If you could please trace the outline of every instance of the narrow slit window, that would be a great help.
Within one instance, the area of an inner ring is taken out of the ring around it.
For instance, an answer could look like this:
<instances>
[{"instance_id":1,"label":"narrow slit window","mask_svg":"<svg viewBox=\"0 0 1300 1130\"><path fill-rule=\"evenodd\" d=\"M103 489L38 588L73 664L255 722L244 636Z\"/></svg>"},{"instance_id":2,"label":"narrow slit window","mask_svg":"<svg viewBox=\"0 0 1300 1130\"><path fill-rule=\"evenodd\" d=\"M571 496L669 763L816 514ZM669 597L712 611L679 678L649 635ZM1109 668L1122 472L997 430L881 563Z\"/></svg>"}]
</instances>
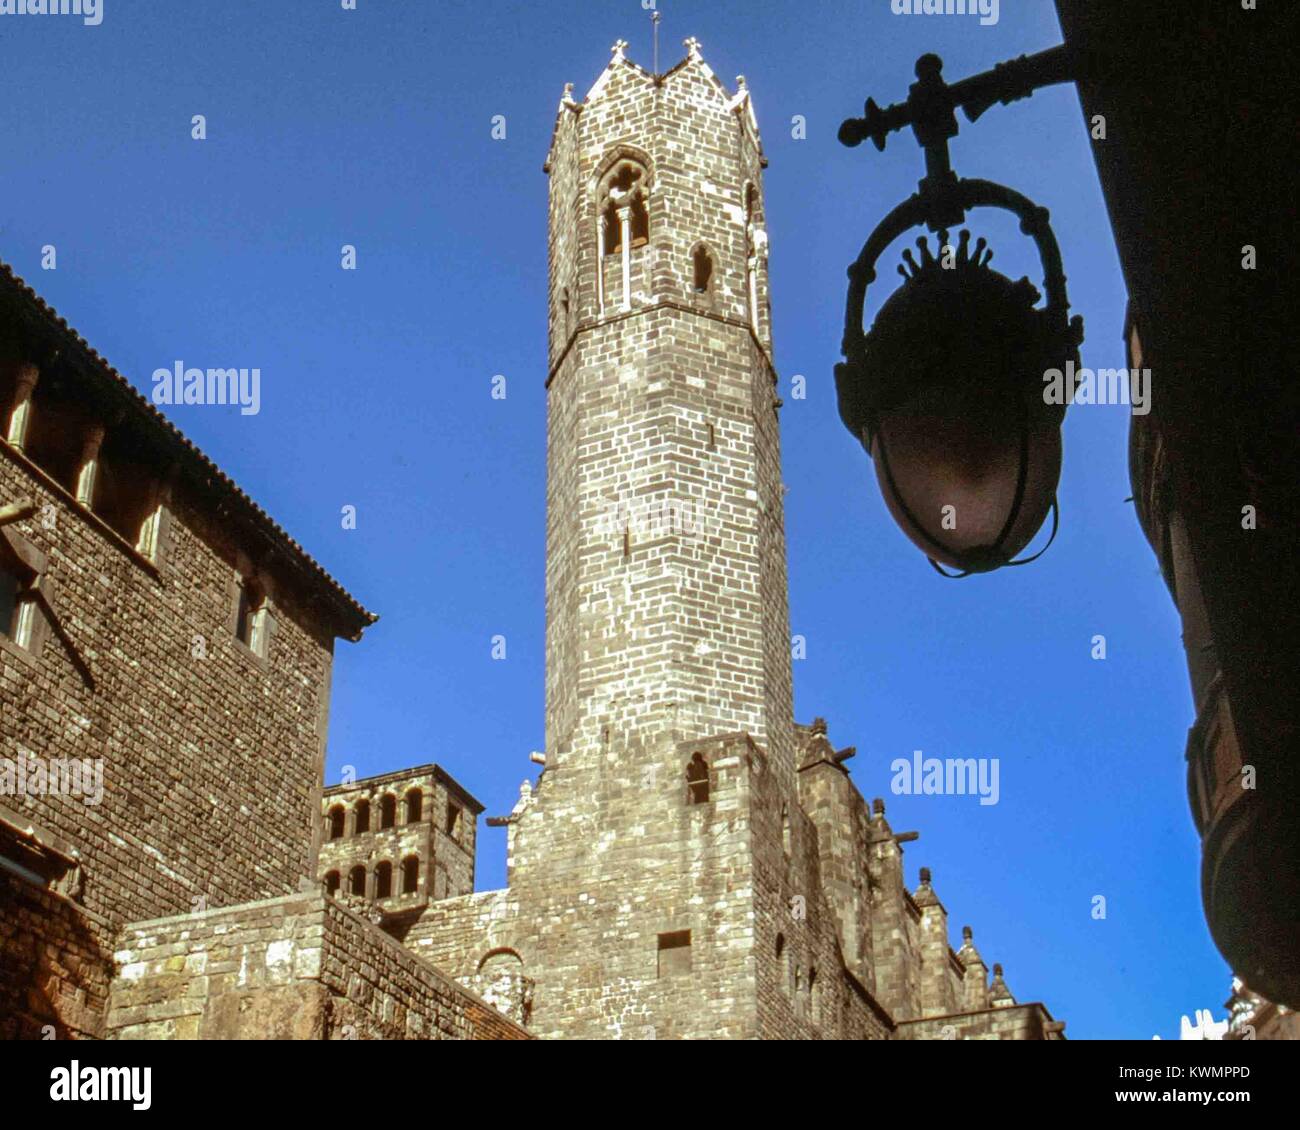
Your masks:
<instances>
[{"instance_id":1,"label":"narrow slit window","mask_svg":"<svg viewBox=\"0 0 1300 1130\"><path fill-rule=\"evenodd\" d=\"M706 246L700 244L693 253L693 288L696 294L707 294L711 291L714 268L712 256Z\"/></svg>"},{"instance_id":2,"label":"narrow slit window","mask_svg":"<svg viewBox=\"0 0 1300 1130\"><path fill-rule=\"evenodd\" d=\"M700 753L695 753L688 764L686 776L687 782L688 804L692 805L708 803L710 794L709 769L703 757Z\"/></svg>"}]
</instances>

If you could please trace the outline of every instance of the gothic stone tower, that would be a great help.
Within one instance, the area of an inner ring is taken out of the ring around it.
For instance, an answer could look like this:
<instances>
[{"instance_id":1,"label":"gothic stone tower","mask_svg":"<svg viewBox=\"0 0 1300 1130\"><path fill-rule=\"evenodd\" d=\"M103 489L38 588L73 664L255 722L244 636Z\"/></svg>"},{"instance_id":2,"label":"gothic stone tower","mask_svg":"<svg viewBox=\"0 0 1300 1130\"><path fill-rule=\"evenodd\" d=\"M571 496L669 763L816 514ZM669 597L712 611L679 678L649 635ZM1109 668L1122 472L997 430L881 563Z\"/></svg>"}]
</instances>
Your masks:
<instances>
[{"instance_id":1,"label":"gothic stone tower","mask_svg":"<svg viewBox=\"0 0 1300 1130\"><path fill-rule=\"evenodd\" d=\"M659 76L627 60L623 42L582 103L565 88L548 157L550 276L546 730L545 769L507 817L508 888L429 902L416 920L394 927L407 946L545 1037L935 1038L945 1031L1043 1034L1051 1017L999 995L995 1025L985 967L971 945L957 955L947 944L947 916L925 875L915 897L903 886L902 847L877 801L874 813L855 788L822 723L794 726L776 383L772 364L760 139L744 79L729 93L688 39L686 60Z\"/></svg>"},{"instance_id":2,"label":"gothic stone tower","mask_svg":"<svg viewBox=\"0 0 1300 1130\"><path fill-rule=\"evenodd\" d=\"M757 1036L795 1023L790 944L803 982L840 967L831 921L822 922L815 864L795 887L815 909L792 930L781 922L791 898L787 849L817 836L798 810L776 378L771 360L761 143L744 79L730 94L688 39L686 60L659 77L625 59L623 43L584 101L562 100L550 153L550 326L547 567L546 766L536 792L517 807L510 834L510 892L538 934L524 965L536 980L534 1031L568 1035Z\"/></svg>"}]
</instances>

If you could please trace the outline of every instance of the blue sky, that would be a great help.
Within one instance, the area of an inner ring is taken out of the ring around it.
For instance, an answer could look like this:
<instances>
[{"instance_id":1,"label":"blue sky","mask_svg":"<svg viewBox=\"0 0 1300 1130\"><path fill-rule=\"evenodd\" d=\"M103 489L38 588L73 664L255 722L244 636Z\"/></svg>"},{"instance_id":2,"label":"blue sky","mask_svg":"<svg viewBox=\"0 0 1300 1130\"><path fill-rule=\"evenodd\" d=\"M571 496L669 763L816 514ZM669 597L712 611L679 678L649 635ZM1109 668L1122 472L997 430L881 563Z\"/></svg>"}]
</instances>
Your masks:
<instances>
[{"instance_id":1,"label":"blue sky","mask_svg":"<svg viewBox=\"0 0 1300 1130\"><path fill-rule=\"evenodd\" d=\"M107 1L101 27L62 17L0 16L0 62L10 96L0 117L0 253L139 388L172 363L261 367L262 412L176 406L171 417L382 620L359 645L338 645L327 777L438 760L496 814L508 811L543 739L546 179L541 170L563 82L585 93L621 36L634 60L650 65L650 23L638 0L537 3L365 0L348 12L335 0ZM918 54L938 51L950 81L1061 40L1048 0L1005 0L993 27L969 18L891 15L887 0L774 5L732 0L662 2L661 67L676 63L690 34L727 85L746 74L770 160L766 188L776 360L782 379L792 630L807 639L807 658L795 663L797 716L825 715L836 745L857 745L852 773L865 796L886 795L893 825L922 832L905 857L909 885L929 865L957 941L963 923L1021 999L1043 999L1075 1038L1177 1036L1179 1015L1222 1005L1231 975L1209 940L1198 897L1199 846L1187 807L1183 742L1193 715L1176 616L1128 499L1126 408L1076 405L1066 419L1061 535L1037 564L960 582L940 580L888 518L866 456L837 421L834 388L847 265L884 211L914 190L924 165L910 134L894 135L885 153L839 147L834 131L871 94L881 105L904 98ZM1122 367L1123 284L1074 88L1060 86L967 123L951 148L958 173L1005 181L1052 210L1075 310L1085 318L1084 365ZM1000 758L1001 803L982 807L971 797L889 797L889 763L919 748L928 756ZM1011 223L973 216L1004 274L1040 276L1030 246ZM504 883L504 832L480 828L479 888ZM340 270L341 245L357 247L358 271ZM190 139L192 115L207 116L207 141ZM492 661L490 638L507 636L508 659ZM787 394L794 374L808 378L805 401ZM57 270L40 269L43 245L57 247ZM1107 636L1107 659L1089 657L1094 634ZM357 506L357 529L341 529L342 506ZM507 399L491 399L494 375L507 377ZM792 116L806 117L807 139L792 138ZM507 138L491 139L496 114L506 115ZM1107 918L1092 918L1093 896L1106 897Z\"/></svg>"}]
</instances>

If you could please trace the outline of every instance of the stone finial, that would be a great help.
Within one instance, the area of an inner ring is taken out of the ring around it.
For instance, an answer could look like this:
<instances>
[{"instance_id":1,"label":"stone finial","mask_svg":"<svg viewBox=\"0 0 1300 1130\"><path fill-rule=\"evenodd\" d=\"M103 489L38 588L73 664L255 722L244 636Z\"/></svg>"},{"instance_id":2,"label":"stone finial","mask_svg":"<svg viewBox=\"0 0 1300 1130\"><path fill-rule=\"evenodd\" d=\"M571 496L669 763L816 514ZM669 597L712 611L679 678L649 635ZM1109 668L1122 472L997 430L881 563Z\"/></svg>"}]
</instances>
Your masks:
<instances>
[{"instance_id":1,"label":"stone finial","mask_svg":"<svg viewBox=\"0 0 1300 1130\"><path fill-rule=\"evenodd\" d=\"M736 81L738 92L738 94L747 90L747 82L745 76L742 74L736 76Z\"/></svg>"},{"instance_id":2,"label":"stone finial","mask_svg":"<svg viewBox=\"0 0 1300 1130\"><path fill-rule=\"evenodd\" d=\"M962 930L963 943L968 944L972 942L973 934L971 927L963 925Z\"/></svg>"},{"instance_id":3,"label":"stone finial","mask_svg":"<svg viewBox=\"0 0 1300 1130\"><path fill-rule=\"evenodd\" d=\"M696 37L692 36L682 41L687 50L689 60L694 61L702 61L701 48L701 43Z\"/></svg>"},{"instance_id":4,"label":"stone finial","mask_svg":"<svg viewBox=\"0 0 1300 1130\"><path fill-rule=\"evenodd\" d=\"M930 886L932 877L931 870L927 867L922 867L920 870L920 882L922 886Z\"/></svg>"},{"instance_id":5,"label":"stone finial","mask_svg":"<svg viewBox=\"0 0 1300 1130\"><path fill-rule=\"evenodd\" d=\"M573 96L574 83L570 82L566 82L563 88L561 100L562 104L566 106L573 106L577 104Z\"/></svg>"},{"instance_id":6,"label":"stone finial","mask_svg":"<svg viewBox=\"0 0 1300 1130\"><path fill-rule=\"evenodd\" d=\"M826 719L822 717L815 717L811 726L811 732L815 735L826 735L828 727Z\"/></svg>"},{"instance_id":7,"label":"stone finial","mask_svg":"<svg viewBox=\"0 0 1300 1130\"><path fill-rule=\"evenodd\" d=\"M612 62L619 62L625 59L625 52L629 45L628 41L620 38L612 46Z\"/></svg>"},{"instance_id":8,"label":"stone finial","mask_svg":"<svg viewBox=\"0 0 1300 1130\"><path fill-rule=\"evenodd\" d=\"M874 815L881 816L885 815L885 804L883 798L877 797L872 800L872 811Z\"/></svg>"},{"instance_id":9,"label":"stone finial","mask_svg":"<svg viewBox=\"0 0 1300 1130\"><path fill-rule=\"evenodd\" d=\"M995 963L993 969L994 976L1000 978L1003 976L1003 966L999 963Z\"/></svg>"},{"instance_id":10,"label":"stone finial","mask_svg":"<svg viewBox=\"0 0 1300 1130\"><path fill-rule=\"evenodd\" d=\"M993 980L989 987L989 1002L994 1007L1007 1007L1016 1004L1015 999L1004 979L1003 968L1001 964L995 964L993 968Z\"/></svg>"}]
</instances>

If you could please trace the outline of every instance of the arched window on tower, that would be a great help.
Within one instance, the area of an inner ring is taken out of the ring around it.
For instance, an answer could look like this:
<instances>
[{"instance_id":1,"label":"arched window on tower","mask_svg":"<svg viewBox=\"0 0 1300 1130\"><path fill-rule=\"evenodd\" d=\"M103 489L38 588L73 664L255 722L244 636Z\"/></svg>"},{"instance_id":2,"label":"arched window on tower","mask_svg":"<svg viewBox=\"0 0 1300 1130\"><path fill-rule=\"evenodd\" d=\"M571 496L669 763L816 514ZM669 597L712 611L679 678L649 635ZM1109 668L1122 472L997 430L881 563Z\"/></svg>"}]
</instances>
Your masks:
<instances>
[{"instance_id":1,"label":"arched window on tower","mask_svg":"<svg viewBox=\"0 0 1300 1130\"><path fill-rule=\"evenodd\" d=\"M375 895L376 899L383 899L391 897L392 893L393 867L390 861L382 861L376 865L376 884Z\"/></svg>"},{"instance_id":2,"label":"arched window on tower","mask_svg":"<svg viewBox=\"0 0 1300 1130\"><path fill-rule=\"evenodd\" d=\"M396 797L390 793L386 793L380 799L380 830L392 829L396 823L397 804Z\"/></svg>"},{"instance_id":3,"label":"arched window on tower","mask_svg":"<svg viewBox=\"0 0 1300 1130\"><path fill-rule=\"evenodd\" d=\"M402 860L401 868L402 874L402 895L418 893L420 863L417 856L409 856Z\"/></svg>"},{"instance_id":4,"label":"arched window on tower","mask_svg":"<svg viewBox=\"0 0 1300 1130\"><path fill-rule=\"evenodd\" d=\"M599 307L604 310L606 289L604 262L608 257L619 256L621 261L620 309L631 309L632 273L632 250L648 245L650 233L647 188L648 177L644 166L630 158L621 158L600 179L598 191L597 234L599 246L598 291Z\"/></svg>"},{"instance_id":5,"label":"arched window on tower","mask_svg":"<svg viewBox=\"0 0 1300 1130\"><path fill-rule=\"evenodd\" d=\"M709 769L701 753L696 753L691 758L686 772L688 803L692 805L707 803L709 799Z\"/></svg>"},{"instance_id":6,"label":"arched window on tower","mask_svg":"<svg viewBox=\"0 0 1300 1130\"><path fill-rule=\"evenodd\" d=\"M328 839L335 840L343 838L345 834L345 810L342 804L336 804L330 808L328 818L329 827L328 832Z\"/></svg>"},{"instance_id":7,"label":"arched window on tower","mask_svg":"<svg viewBox=\"0 0 1300 1130\"><path fill-rule=\"evenodd\" d=\"M712 292L714 265L713 258L707 246L702 243L696 246L692 255L693 290L696 295L706 295Z\"/></svg>"},{"instance_id":8,"label":"arched window on tower","mask_svg":"<svg viewBox=\"0 0 1300 1130\"><path fill-rule=\"evenodd\" d=\"M348 888L348 894L364 898L366 894L366 874L365 867L361 865L356 865L349 871Z\"/></svg>"},{"instance_id":9,"label":"arched window on tower","mask_svg":"<svg viewBox=\"0 0 1300 1130\"><path fill-rule=\"evenodd\" d=\"M333 897L337 895L340 885L340 873L336 870L330 870L325 876L325 881L326 891L329 896Z\"/></svg>"},{"instance_id":10,"label":"arched window on tower","mask_svg":"<svg viewBox=\"0 0 1300 1130\"><path fill-rule=\"evenodd\" d=\"M368 800L362 799L357 801L354 810L354 835L370 832L370 805Z\"/></svg>"},{"instance_id":11,"label":"arched window on tower","mask_svg":"<svg viewBox=\"0 0 1300 1130\"><path fill-rule=\"evenodd\" d=\"M406 824L417 823L422 819L422 791L416 787L409 790L405 795L406 819Z\"/></svg>"}]
</instances>

